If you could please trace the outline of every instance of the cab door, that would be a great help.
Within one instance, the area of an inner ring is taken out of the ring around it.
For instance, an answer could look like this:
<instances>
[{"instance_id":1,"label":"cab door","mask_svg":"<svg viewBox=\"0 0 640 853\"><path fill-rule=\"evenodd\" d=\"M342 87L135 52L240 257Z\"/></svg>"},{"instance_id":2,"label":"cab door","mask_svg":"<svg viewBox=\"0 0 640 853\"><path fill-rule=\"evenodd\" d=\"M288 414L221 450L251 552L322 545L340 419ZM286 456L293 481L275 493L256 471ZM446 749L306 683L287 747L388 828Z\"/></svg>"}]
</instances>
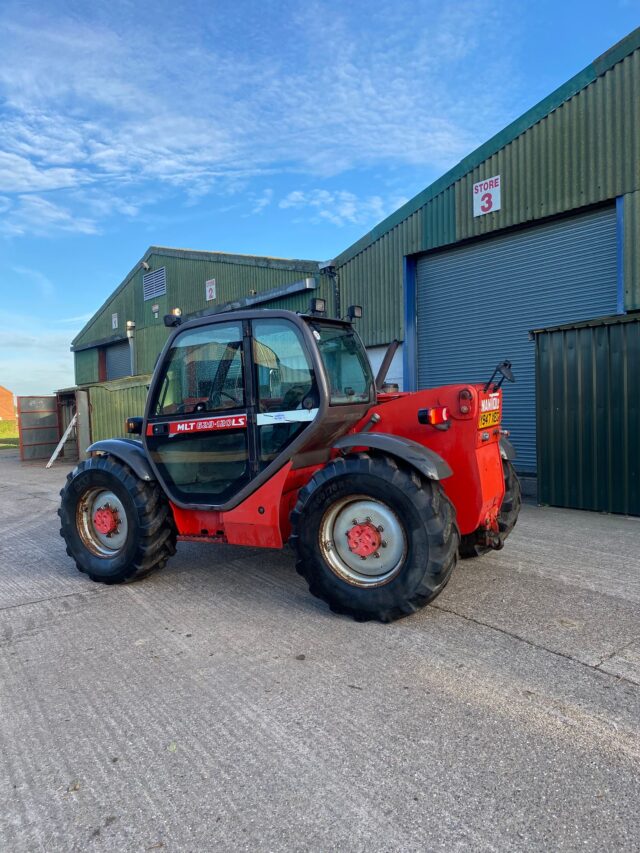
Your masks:
<instances>
[{"instance_id":1,"label":"cab door","mask_svg":"<svg viewBox=\"0 0 640 853\"><path fill-rule=\"evenodd\" d=\"M145 433L147 450L170 497L179 504L220 505L227 503L250 482L253 472L251 424L253 406L247 391L247 364L251 362L248 325L236 320L186 329L177 336L165 357L165 363L149 404Z\"/></svg>"},{"instance_id":2,"label":"cab door","mask_svg":"<svg viewBox=\"0 0 640 853\"><path fill-rule=\"evenodd\" d=\"M221 508L249 493L253 483L256 487L268 477L270 464L274 471L287 460L286 450L313 422L318 415L319 396L312 360L301 331L290 319L277 317L266 319L243 319L220 321L181 330L165 355L162 370L152 389L145 427L145 443L156 472L172 500L181 506L195 505Z\"/></svg>"}]
</instances>

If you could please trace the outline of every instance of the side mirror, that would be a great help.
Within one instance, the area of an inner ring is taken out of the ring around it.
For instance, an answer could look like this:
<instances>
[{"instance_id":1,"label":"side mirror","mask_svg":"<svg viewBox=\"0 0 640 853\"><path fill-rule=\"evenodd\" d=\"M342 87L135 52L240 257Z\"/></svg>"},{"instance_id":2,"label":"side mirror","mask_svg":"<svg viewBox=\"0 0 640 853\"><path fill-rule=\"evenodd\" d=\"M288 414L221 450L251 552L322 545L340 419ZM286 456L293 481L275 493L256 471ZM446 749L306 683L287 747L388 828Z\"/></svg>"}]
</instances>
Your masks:
<instances>
[{"instance_id":1,"label":"side mirror","mask_svg":"<svg viewBox=\"0 0 640 853\"><path fill-rule=\"evenodd\" d=\"M511 368L511 362L505 360L499 365L497 369L505 379L509 382L514 383L515 379L513 372Z\"/></svg>"},{"instance_id":2,"label":"side mirror","mask_svg":"<svg viewBox=\"0 0 640 853\"><path fill-rule=\"evenodd\" d=\"M129 417L125 422L125 430L127 434L141 435L143 426L143 417Z\"/></svg>"},{"instance_id":3,"label":"side mirror","mask_svg":"<svg viewBox=\"0 0 640 853\"><path fill-rule=\"evenodd\" d=\"M502 378L494 384L494 391L497 391L501 386L505 379L510 382L516 382L515 377L511 369L511 362L505 359L503 362L499 363L493 372L489 380L484 387L484 392L486 393L494 382L495 377L500 374Z\"/></svg>"}]
</instances>

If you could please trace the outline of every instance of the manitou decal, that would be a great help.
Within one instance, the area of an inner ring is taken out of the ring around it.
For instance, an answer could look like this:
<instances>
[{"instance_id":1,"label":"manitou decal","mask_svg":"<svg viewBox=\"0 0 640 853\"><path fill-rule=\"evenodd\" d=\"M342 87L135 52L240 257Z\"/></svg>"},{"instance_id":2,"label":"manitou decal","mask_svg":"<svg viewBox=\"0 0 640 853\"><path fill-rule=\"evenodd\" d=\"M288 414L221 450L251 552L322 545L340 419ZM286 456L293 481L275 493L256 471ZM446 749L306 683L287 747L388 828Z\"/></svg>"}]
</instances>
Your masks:
<instances>
[{"instance_id":1,"label":"manitou decal","mask_svg":"<svg viewBox=\"0 0 640 853\"><path fill-rule=\"evenodd\" d=\"M480 404L480 408L481 412L486 412L498 410L500 407L500 400L499 396L492 396L488 398L481 399Z\"/></svg>"}]
</instances>

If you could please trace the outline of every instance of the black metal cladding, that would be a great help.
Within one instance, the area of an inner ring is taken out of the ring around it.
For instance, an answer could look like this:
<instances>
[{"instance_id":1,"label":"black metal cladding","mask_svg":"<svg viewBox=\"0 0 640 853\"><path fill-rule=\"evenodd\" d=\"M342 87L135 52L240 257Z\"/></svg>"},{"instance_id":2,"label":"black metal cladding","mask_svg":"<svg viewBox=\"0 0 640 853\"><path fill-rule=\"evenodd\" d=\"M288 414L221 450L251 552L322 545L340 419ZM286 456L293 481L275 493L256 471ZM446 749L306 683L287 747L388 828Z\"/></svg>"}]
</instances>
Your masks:
<instances>
[{"instance_id":1,"label":"black metal cladding","mask_svg":"<svg viewBox=\"0 0 640 853\"><path fill-rule=\"evenodd\" d=\"M538 494L541 504L633 515L640 515L640 314L597 319L584 323L536 331Z\"/></svg>"}]
</instances>

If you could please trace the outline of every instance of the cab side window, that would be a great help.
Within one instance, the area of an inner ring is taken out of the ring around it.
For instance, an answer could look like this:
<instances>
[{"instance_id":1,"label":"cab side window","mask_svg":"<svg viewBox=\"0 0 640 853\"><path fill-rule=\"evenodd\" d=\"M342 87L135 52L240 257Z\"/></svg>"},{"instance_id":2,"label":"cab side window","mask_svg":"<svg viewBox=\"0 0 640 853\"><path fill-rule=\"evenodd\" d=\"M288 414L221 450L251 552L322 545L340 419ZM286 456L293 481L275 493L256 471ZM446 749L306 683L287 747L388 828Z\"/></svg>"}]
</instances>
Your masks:
<instances>
[{"instance_id":1,"label":"cab side window","mask_svg":"<svg viewBox=\"0 0 640 853\"><path fill-rule=\"evenodd\" d=\"M257 390L257 413L259 462L261 468L266 466L315 419L319 403L318 392L312 366L298 329L290 322L278 319L253 321L253 356L255 367L255 383Z\"/></svg>"},{"instance_id":2,"label":"cab side window","mask_svg":"<svg viewBox=\"0 0 640 853\"><path fill-rule=\"evenodd\" d=\"M239 323L225 323L200 330L196 329L185 333L177 338L170 352L163 382L154 410L154 415L185 414L222 410L242 407L245 403L244 390L242 342L242 329Z\"/></svg>"}]
</instances>

